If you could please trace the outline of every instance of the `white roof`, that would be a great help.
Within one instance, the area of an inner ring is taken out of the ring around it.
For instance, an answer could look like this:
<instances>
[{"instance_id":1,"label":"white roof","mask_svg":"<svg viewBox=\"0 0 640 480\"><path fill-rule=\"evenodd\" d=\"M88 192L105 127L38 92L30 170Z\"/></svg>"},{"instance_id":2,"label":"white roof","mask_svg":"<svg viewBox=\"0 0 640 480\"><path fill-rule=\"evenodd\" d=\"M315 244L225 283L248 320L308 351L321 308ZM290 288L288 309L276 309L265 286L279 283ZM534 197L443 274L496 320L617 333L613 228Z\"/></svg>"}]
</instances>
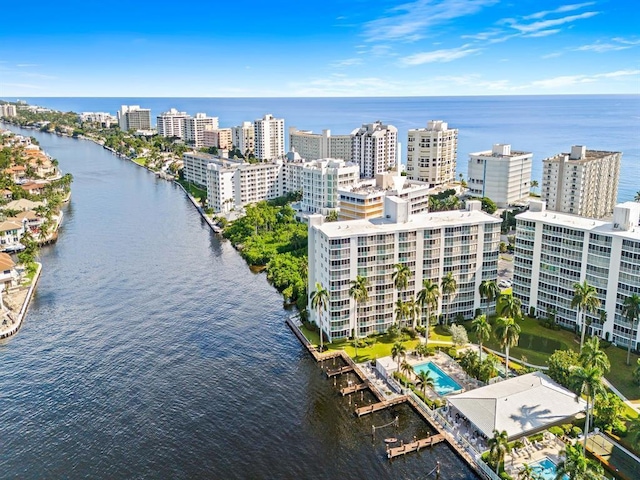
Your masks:
<instances>
[{"instance_id":1,"label":"white roof","mask_svg":"<svg viewBox=\"0 0 640 480\"><path fill-rule=\"evenodd\" d=\"M500 223L500 219L481 211L456 210L439 212L411 214L407 223L398 223L386 218L365 219L323 223L318 229L330 237L342 237L360 234L377 234L392 233L398 231L410 231L429 228L440 227Z\"/></svg>"},{"instance_id":2,"label":"white roof","mask_svg":"<svg viewBox=\"0 0 640 480\"><path fill-rule=\"evenodd\" d=\"M510 439L519 437L531 432L540 430L549 425L557 424L585 410L587 404L583 399L576 400L576 395L558 384L542 372L535 372L455 395L448 396L446 400L489 438L493 436L493 430L506 431Z\"/></svg>"}]
</instances>

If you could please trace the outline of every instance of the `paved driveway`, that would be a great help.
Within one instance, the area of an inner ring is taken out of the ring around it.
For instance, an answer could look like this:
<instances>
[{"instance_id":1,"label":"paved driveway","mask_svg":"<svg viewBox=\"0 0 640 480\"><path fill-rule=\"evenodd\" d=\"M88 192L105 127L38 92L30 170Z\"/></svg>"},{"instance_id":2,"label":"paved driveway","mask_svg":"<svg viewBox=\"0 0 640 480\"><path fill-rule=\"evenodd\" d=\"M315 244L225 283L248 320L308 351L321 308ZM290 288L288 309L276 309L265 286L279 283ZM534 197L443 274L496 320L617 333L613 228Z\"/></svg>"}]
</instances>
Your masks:
<instances>
[{"instance_id":1,"label":"paved driveway","mask_svg":"<svg viewBox=\"0 0 640 480\"><path fill-rule=\"evenodd\" d=\"M498 282L503 279L511 281L513 277L513 257L511 254L501 253L499 257L498 266Z\"/></svg>"}]
</instances>

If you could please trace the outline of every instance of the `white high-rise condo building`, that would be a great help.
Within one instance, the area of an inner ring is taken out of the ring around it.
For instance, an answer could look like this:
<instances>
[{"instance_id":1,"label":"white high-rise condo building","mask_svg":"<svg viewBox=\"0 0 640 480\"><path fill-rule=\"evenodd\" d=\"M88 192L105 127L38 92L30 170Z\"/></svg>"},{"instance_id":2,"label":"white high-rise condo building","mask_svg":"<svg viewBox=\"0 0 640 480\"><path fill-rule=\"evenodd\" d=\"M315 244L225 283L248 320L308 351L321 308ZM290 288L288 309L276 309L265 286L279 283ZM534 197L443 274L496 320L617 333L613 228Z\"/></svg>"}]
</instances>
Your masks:
<instances>
[{"instance_id":1,"label":"white high-rise condo building","mask_svg":"<svg viewBox=\"0 0 640 480\"><path fill-rule=\"evenodd\" d=\"M0 107L0 117L15 117L17 114L17 109L15 105L9 104L1 104Z\"/></svg>"},{"instance_id":2,"label":"white high-rise condo building","mask_svg":"<svg viewBox=\"0 0 640 480\"><path fill-rule=\"evenodd\" d=\"M332 136L330 130L326 129L322 131L322 134L316 134L310 131L305 131L299 130L295 127L289 127L290 149L298 152L303 159L310 160L315 160L327 158L341 159L349 162L351 158L351 135L344 135Z\"/></svg>"},{"instance_id":3,"label":"white high-rise condo building","mask_svg":"<svg viewBox=\"0 0 640 480\"><path fill-rule=\"evenodd\" d=\"M168 111L164 112L157 116L157 127L158 135L165 137L174 137L184 139L185 135L185 120L191 116L184 112L179 112L176 108L172 108Z\"/></svg>"},{"instance_id":4,"label":"white high-rise condo building","mask_svg":"<svg viewBox=\"0 0 640 480\"><path fill-rule=\"evenodd\" d=\"M372 178L378 173L383 173L394 167L397 161L397 128L391 125L383 125L380 121L368 124L363 124L361 128L355 129L351 134L352 148L351 161L360 164L360 174L362 178Z\"/></svg>"},{"instance_id":5,"label":"white high-rise condo building","mask_svg":"<svg viewBox=\"0 0 640 480\"><path fill-rule=\"evenodd\" d=\"M189 117L185 119L185 132L184 141L197 148L203 146L204 134L205 128L208 126L213 129L217 129L219 126L219 121L218 117L209 117L204 113L197 113L195 117Z\"/></svg>"},{"instance_id":6,"label":"white high-rise condo building","mask_svg":"<svg viewBox=\"0 0 640 480\"><path fill-rule=\"evenodd\" d=\"M127 106L123 104L117 114L118 122L119 126L122 131L136 130L151 130L151 113L150 109L143 109L136 105Z\"/></svg>"},{"instance_id":7,"label":"white high-rise condo building","mask_svg":"<svg viewBox=\"0 0 640 480\"><path fill-rule=\"evenodd\" d=\"M300 210L305 213L320 213L326 216L330 211L338 209L339 204L338 189L347 188L355 184L359 179L359 166L339 159L321 159L301 164L302 189L303 195Z\"/></svg>"},{"instance_id":8,"label":"white high-rise condo building","mask_svg":"<svg viewBox=\"0 0 640 480\"><path fill-rule=\"evenodd\" d=\"M433 120L428 122L427 127L420 129L412 129L408 131L407 152L407 178L425 182L432 186L442 185L455 181L456 171L458 129L448 129L448 124L440 120Z\"/></svg>"},{"instance_id":9,"label":"white high-rise condo building","mask_svg":"<svg viewBox=\"0 0 640 480\"><path fill-rule=\"evenodd\" d=\"M487 197L494 201L499 208L505 208L513 204L524 201L529 197L530 191L532 164L533 153L511 150L511 145L505 144L494 144L491 151L478 152L469 154L468 173L468 191L471 196Z\"/></svg>"},{"instance_id":10,"label":"white high-rise condo building","mask_svg":"<svg viewBox=\"0 0 640 480\"><path fill-rule=\"evenodd\" d=\"M638 348L638 325L633 331L631 324L622 313L625 300L633 294L640 294L640 203L628 202L614 206L613 221L609 222L546 210L544 201L530 201L530 210L516 216L516 231L514 265L513 295L520 299L525 310L534 309L537 316L554 316L556 322L563 326L582 330L581 319L571 304L575 291L574 285L584 281L596 288L601 305L599 310L594 313L587 313L587 333L599 336L620 345L628 346L631 340L632 348Z\"/></svg>"},{"instance_id":11,"label":"white high-rise condo building","mask_svg":"<svg viewBox=\"0 0 640 480\"><path fill-rule=\"evenodd\" d=\"M546 203L549 210L580 215L585 217L602 218L611 215L617 200L619 178L622 153L605 151L587 150L585 146L572 146L571 153L562 153L543 160L543 173L541 193L541 197Z\"/></svg>"},{"instance_id":12,"label":"white high-rise condo building","mask_svg":"<svg viewBox=\"0 0 640 480\"><path fill-rule=\"evenodd\" d=\"M241 124L241 125L231 128L232 134L232 144L246 157L250 154L254 153L254 145L255 131L253 123L246 121Z\"/></svg>"},{"instance_id":13,"label":"white high-rise condo building","mask_svg":"<svg viewBox=\"0 0 640 480\"><path fill-rule=\"evenodd\" d=\"M261 119L254 120L254 131L255 155L258 159L265 160L269 160L283 157L285 153L285 144L284 119L280 119L274 118L272 114L267 114Z\"/></svg>"},{"instance_id":14,"label":"white high-rise condo building","mask_svg":"<svg viewBox=\"0 0 640 480\"><path fill-rule=\"evenodd\" d=\"M329 341L351 337L355 331L360 338L376 332L385 332L395 321L395 302L400 298L406 301L416 298L425 278L440 285L442 278L451 273L457 284L455 293L444 295L430 314L451 320L461 317L467 319L473 318L477 308L493 308L479 294L480 283L484 280L496 280L501 221L481 211L480 201L468 201L467 211L451 211L410 215L408 203L396 197L386 197L384 218L323 223L323 215L309 216L308 257L308 293L313 294L317 282L330 293L328 305L319 319L317 310L310 309L311 320L320 326ZM357 305L349 294L350 284L359 274L368 280L368 300ZM398 263L407 266L411 273L407 288L398 294L392 277ZM405 319L404 323L413 324L413 319ZM425 318L426 310L420 317Z\"/></svg>"}]
</instances>

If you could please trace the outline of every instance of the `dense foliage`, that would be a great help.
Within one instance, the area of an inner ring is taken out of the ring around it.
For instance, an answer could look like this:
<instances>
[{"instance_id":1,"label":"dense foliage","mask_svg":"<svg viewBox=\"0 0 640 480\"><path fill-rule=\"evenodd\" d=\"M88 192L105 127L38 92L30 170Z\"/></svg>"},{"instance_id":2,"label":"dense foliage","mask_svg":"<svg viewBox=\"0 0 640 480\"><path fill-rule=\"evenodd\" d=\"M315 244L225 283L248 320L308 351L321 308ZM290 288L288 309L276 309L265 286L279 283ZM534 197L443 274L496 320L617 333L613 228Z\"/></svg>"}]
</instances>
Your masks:
<instances>
[{"instance_id":1,"label":"dense foliage","mask_svg":"<svg viewBox=\"0 0 640 480\"><path fill-rule=\"evenodd\" d=\"M295 220L295 211L287 204L282 205L283 201L276 200L272 202L262 202L246 207L246 215L235 221L224 229L224 236L229 239L251 266L266 266L268 280L284 295L286 301L297 304L298 308L305 309L307 300L307 226Z\"/></svg>"}]
</instances>

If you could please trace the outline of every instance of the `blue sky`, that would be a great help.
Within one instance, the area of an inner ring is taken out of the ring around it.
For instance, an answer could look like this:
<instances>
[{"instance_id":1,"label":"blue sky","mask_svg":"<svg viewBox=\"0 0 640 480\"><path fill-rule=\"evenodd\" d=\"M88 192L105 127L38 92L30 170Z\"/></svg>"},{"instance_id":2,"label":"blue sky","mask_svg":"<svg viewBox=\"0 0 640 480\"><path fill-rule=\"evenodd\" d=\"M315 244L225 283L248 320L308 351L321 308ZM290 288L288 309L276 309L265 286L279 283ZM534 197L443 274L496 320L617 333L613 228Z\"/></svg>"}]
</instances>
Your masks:
<instances>
[{"instance_id":1,"label":"blue sky","mask_svg":"<svg viewBox=\"0 0 640 480\"><path fill-rule=\"evenodd\" d=\"M188 97L482 95L640 93L640 4L635 0L601 0L582 2L535 0L419 0L407 2L354 0L314 2L273 0L163 2L140 0L99 2L70 0L55 2L37 0L11 12L5 7L0 35L0 98L58 96L184 96Z\"/></svg>"}]
</instances>

